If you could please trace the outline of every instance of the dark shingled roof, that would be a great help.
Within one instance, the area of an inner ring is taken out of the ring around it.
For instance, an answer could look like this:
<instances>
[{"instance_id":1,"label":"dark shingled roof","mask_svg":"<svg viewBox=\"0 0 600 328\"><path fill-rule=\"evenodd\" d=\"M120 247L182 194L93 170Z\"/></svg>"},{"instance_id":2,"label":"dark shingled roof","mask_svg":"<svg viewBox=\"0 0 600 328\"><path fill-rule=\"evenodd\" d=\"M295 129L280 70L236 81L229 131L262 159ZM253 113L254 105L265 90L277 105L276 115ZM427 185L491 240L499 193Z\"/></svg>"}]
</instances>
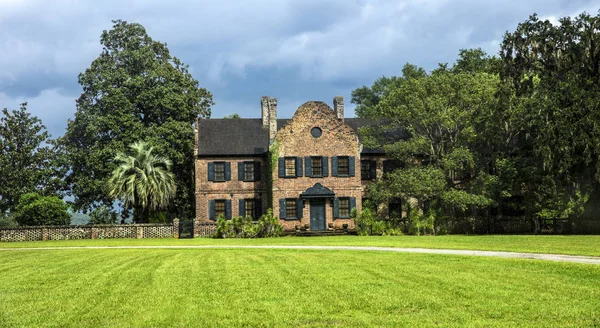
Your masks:
<instances>
[{"instance_id":1,"label":"dark shingled roof","mask_svg":"<svg viewBox=\"0 0 600 328\"><path fill-rule=\"evenodd\" d=\"M262 155L269 149L269 135L267 130L262 128L262 120L257 118L253 119L242 118L240 119L200 119L198 127L198 156L213 156ZM357 132L359 127L371 125L373 121L365 118L347 118L343 121ZM277 123L278 131L292 119L278 119ZM382 149L363 149L363 154L369 154L382 153ZM388 137L396 140L404 137L402 133L389 133Z\"/></svg>"}]
</instances>

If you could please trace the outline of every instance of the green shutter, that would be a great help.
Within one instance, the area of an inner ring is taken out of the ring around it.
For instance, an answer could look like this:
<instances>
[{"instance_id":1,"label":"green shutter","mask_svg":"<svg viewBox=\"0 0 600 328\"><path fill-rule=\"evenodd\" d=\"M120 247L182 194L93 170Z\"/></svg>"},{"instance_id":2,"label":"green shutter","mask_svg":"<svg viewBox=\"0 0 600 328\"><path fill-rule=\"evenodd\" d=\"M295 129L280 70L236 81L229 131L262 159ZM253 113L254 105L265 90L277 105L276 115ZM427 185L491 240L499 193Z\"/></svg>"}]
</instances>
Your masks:
<instances>
[{"instance_id":1,"label":"green shutter","mask_svg":"<svg viewBox=\"0 0 600 328\"><path fill-rule=\"evenodd\" d=\"M312 158L307 156L306 158L305 156L305 176L308 177L312 177L312 172L311 159Z\"/></svg>"},{"instance_id":2,"label":"green shutter","mask_svg":"<svg viewBox=\"0 0 600 328\"><path fill-rule=\"evenodd\" d=\"M229 162L225 162L225 181L230 181L231 179L231 163Z\"/></svg>"},{"instance_id":3,"label":"green shutter","mask_svg":"<svg viewBox=\"0 0 600 328\"><path fill-rule=\"evenodd\" d=\"M239 207L238 205L239 211L239 216L244 217L245 217L245 200L243 199L239 199Z\"/></svg>"},{"instance_id":4,"label":"green shutter","mask_svg":"<svg viewBox=\"0 0 600 328\"><path fill-rule=\"evenodd\" d=\"M232 218L232 213L231 200L226 200L225 203L225 216L228 220Z\"/></svg>"},{"instance_id":5,"label":"green shutter","mask_svg":"<svg viewBox=\"0 0 600 328\"><path fill-rule=\"evenodd\" d=\"M214 200L209 200L209 219L212 220L216 220L215 202Z\"/></svg>"},{"instance_id":6,"label":"green shutter","mask_svg":"<svg viewBox=\"0 0 600 328\"><path fill-rule=\"evenodd\" d=\"M245 175L244 176L245 163L243 162L238 162L238 180L240 181L244 181Z\"/></svg>"},{"instance_id":7,"label":"green shutter","mask_svg":"<svg viewBox=\"0 0 600 328\"><path fill-rule=\"evenodd\" d=\"M354 156L350 156L348 159L349 171L349 176L355 176L355 158Z\"/></svg>"},{"instance_id":8,"label":"green shutter","mask_svg":"<svg viewBox=\"0 0 600 328\"><path fill-rule=\"evenodd\" d=\"M254 162L254 181L258 181L261 180L261 163L259 162Z\"/></svg>"},{"instance_id":9,"label":"green shutter","mask_svg":"<svg viewBox=\"0 0 600 328\"><path fill-rule=\"evenodd\" d=\"M208 165L208 181L214 181L215 177L214 167L214 163L213 162L209 162Z\"/></svg>"},{"instance_id":10,"label":"green shutter","mask_svg":"<svg viewBox=\"0 0 600 328\"><path fill-rule=\"evenodd\" d=\"M332 177L337 177L338 173L338 158L337 156L333 156L331 160L332 165L331 168L332 173Z\"/></svg>"},{"instance_id":11,"label":"green shutter","mask_svg":"<svg viewBox=\"0 0 600 328\"><path fill-rule=\"evenodd\" d=\"M376 166L377 164L375 160L371 160L373 161L370 161L370 174L369 179L376 179Z\"/></svg>"},{"instance_id":12,"label":"green shutter","mask_svg":"<svg viewBox=\"0 0 600 328\"><path fill-rule=\"evenodd\" d=\"M262 215L262 203L261 199L255 199L254 202L254 208L255 210L254 219L258 220Z\"/></svg>"},{"instance_id":13,"label":"green shutter","mask_svg":"<svg viewBox=\"0 0 600 328\"><path fill-rule=\"evenodd\" d=\"M286 217L286 200L284 199L280 199L279 202L280 209L279 218L281 219L285 219Z\"/></svg>"},{"instance_id":14,"label":"green shutter","mask_svg":"<svg viewBox=\"0 0 600 328\"><path fill-rule=\"evenodd\" d=\"M356 209L356 198L350 198L349 201L349 209L351 215L352 209Z\"/></svg>"},{"instance_id":15,"label":"green shutter","mask_svg":"<svg viewBox=\"0 0 600 328\"><path fill-rule=\"evenodd\" d=\"M296 176L298 177L302 177L303 175L302 157L296 157Z\"/></svg>"},{"instance_id":16,"label":"green shutter","mask_svg":"<svg viewBox=\"0 0 600 328\"><path fill-rule=\"evenodd\" d=\"M299 219L303 217L303 200L301 199L297 199L297 218L299 218Z\"/></svg>"},{"instance_id":17,"label":"green shutter","mask_svg":"<svg viewBox=\"0 0 600 328\"><path fill-rule=\"evenodd\" d=\"M333 216L334 218L338 218L339 216L339 198L334 198L334 205Z\"/></svg>"},{"instance_id":18,"label":"green shutter","mask_svg":"<svg viewBox=\"0 0 600 328\"><path fill-rule=\"evenodd\" d=\"M280 157L278 160L278 177L283 178L281 177L285 177L285 162L284 158Z\"/></svg>"},{"instance_id":19,"label":"green shutter","mask_svg":"<svg viewBox=\"0 0 600 328\"><path fill-rule=\"evenodd\" d=\"M323 177L327 177L329 175L328 171L329 163L328 157L324 156L323 158L322 156L322 175Z\"/></svg>"}]
</instances>

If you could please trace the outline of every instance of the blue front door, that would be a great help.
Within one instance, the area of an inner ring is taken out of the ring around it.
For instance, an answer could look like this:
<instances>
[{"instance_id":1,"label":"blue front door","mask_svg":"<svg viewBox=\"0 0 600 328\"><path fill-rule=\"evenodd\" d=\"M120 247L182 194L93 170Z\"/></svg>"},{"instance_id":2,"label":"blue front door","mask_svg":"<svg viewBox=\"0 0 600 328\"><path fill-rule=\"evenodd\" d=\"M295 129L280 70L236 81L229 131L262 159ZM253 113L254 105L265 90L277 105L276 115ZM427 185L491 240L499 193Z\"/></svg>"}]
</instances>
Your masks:
<instances>
[{"instance_id":1,"label":"blue front door","mask_svg":"<svg viewBox=\"0 0 600 328\"><path fill-rule=\"evenodd\" d=\"M326 230L325 217L325 199L314 199L310 201L310 230Z\"/></svg>"}]
</instances>

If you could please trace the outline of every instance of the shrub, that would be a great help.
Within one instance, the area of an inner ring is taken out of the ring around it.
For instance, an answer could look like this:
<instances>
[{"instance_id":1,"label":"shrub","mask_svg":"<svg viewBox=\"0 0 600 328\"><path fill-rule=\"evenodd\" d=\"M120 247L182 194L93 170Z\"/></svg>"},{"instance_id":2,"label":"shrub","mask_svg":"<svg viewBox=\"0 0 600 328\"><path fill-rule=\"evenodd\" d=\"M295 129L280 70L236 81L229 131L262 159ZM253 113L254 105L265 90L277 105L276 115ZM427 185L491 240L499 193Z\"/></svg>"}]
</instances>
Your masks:
<instances>
[{"instance_id":1,"label":"shrub","mask_svg":"<svg viewBox=\"0 0 600 328\"><path fill-rule=\"evenodd\" d=\"M354 211L353 215L357 231L359 235L403 235L402 230L393 223L395 222L387 221L383 220L378 217L374 209L366 207L359 213Z\"/></svg>"},{"instance_id":2,"label":"shrub","mask_svg":"<svg viewBox=\"0 0 600 328\"><path fill-rule=\"evenodd\" d=\"M90 220L88 221L92 224L112 224L116 223L117 219L117 214L109 209L107 206L103 205L96 208L89 214Z\"/></svg>"},{"instance_id":3,"label":"shrub","mask_svg":"<svg viewBox=\"0 0 600 328\"><path fill-rule=\"evenodd\" d=\"M27 226L46 225L68 225L70 222L70 216L68 212L68 206L59 198L55 196L42 196L36 193L29 193L21 196L16 209L15 218L19 225Z\"/></svg>"},{"instance_id":4,"label":"shrub","mask_svg":"<svg viewBox=\"0 0 600 328\"><path fill-rule=\"evenodd\" d=\"M418 211L414 210L409 206L408 210L408 221L409 225L408 229L409 233L414 235L429 234L435 234L435 219L436 215L432 209L428 214L419 214Z\"/></svg>"},{"instance_id":5,"label":"shrub","mask_svg":"<svg viewBox=\"0 0 600 328\"><path fill-rule=\"evenodd\" d=\"M259 219L257 223L254 223L250 217L235 217L230 220L226 220L222 215L217 220L217 227L214 237L219 238L252 238L275 237L281 235L282 228L277 217L274 217L271 209L269 209L266 214L262 215Z\"/></svg>"},{"instance_id":6,"label":"shrub","mask_svg":"<svg viewBox=\"0 0 600 328\"><path fill-rule=\"evenodd\" d=\"M17 226L17 222L12 214L8 213L0 213L0 228L13 228Z\"/></svg>"}]
</instances>

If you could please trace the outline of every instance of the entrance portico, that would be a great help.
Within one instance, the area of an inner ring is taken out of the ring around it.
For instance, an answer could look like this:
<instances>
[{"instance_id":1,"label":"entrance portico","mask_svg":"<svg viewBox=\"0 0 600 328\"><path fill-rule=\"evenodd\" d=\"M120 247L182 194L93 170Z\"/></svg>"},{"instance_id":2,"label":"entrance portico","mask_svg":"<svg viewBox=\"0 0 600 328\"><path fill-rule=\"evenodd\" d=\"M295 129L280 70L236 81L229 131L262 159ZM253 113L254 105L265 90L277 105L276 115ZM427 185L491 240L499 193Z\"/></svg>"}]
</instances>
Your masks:
<instances>
[{"instance_id":1,"label":"entrance portico","mask_svg":"<svg viewBox=\"0 0 600 328\"><path fill-rule=\"evenodd\" d=\"M326 218L326 209L327 199L333 200L336 194L331 190L318 183L315 184L315 185L309 188L300 195L303 200L308 200L310 208L310 231L323 231L327 229Z\"/></svg>"}]
</instances>

